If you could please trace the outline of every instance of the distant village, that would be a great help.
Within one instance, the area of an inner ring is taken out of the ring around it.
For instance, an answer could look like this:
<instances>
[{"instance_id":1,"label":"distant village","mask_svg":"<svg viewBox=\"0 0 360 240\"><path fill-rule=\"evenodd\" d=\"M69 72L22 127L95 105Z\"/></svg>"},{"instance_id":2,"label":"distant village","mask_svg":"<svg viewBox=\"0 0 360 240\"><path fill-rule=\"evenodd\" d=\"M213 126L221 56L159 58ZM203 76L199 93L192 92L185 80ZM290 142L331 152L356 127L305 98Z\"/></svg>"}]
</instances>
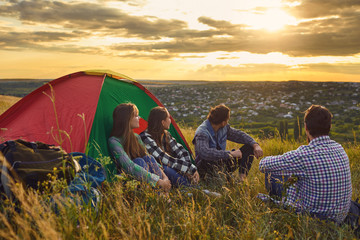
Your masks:
<instances>
[{"instance_id":1,"label":"distant village","mask_svg":"<svg viewBox=\"0 0 360 240\"><path fill-rule=\"evenodd\" d=\"M287 82L236 82L214 83L208 82L207 84L203 84L183 86L181 85L151 88L153 87L148 87L162 103L166 106L173 116L181 119L193 115L201 118L205 118L211 106L222 103L226 104L231 108L233 118L238 120L257 121L267 117L271 117L292 119L305 110L312 104L320 104L325 106L331 110L336 118L346 120L345 113L351 113L352 116L356 115L360 116L360 83L351 83Z\"/></svg>"},{"instance_id":2,"label":"distant village","mask_svg":"<svg viewBox=\"0 0 360 240\"><path fill-rule=\"evenodd\" d=\"M277 126L279 121L284 120L291 122L299 117L301 119L305 110L312 104L319 104L328 108L334 115L333 122L341 133L345 131L359 130L360 120L360 83L340 82L311 82L290 81L286 82L208 82L193 84L183 84L156 86L148 85L149 90L164 104L175 119L187 125L194 126L205 120L210 108L215 105L223 103L231 108L231 123L236 125L240 123L246 124L258 122L269 123L273 126ZM340 129L345 127L348 129Z\"/></svg>"}]
</instances>

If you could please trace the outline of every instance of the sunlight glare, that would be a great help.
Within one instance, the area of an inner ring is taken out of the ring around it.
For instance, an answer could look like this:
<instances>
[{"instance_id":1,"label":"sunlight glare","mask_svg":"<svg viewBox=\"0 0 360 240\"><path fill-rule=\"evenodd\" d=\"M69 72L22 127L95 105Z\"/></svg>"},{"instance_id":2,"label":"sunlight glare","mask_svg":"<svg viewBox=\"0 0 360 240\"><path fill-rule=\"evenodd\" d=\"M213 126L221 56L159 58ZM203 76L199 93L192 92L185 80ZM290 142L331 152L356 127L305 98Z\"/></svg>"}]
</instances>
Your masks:
<instances>
[{"instance_id":1,"label":"sunlight glare","mask_svg":"<svg viewBox=\"0 0 360 240\"><path fill-rule=\"evenodd\" d=\"M260 13L253 15L252 20L248 22L250 26L256 29L264 29L268 31L276 31L282 29L284 26L289 25L295 25L296 23L296 19L288 14L282 10L273 8L266 11L264 13Z\"/></svg>"}]
</instances>

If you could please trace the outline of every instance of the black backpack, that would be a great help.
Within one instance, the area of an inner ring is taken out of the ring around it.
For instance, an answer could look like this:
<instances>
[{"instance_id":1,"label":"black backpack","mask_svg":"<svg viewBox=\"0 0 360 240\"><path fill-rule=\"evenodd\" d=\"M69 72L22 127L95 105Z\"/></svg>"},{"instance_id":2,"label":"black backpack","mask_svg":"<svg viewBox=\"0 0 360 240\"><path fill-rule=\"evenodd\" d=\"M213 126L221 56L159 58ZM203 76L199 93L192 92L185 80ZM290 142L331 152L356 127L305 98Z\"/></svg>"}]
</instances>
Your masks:
<instances>
[{"instance_id":1,"label":"black backpack","mask_svg":"<svg viewBox=\"0 0 360 240\"><path fill-rule=\"evenodd\" d=\"M4 157L0 157L0 166L1 172L0 191L4 192L8 197L12 197L11 188L11 182L20 183L26 188L30 188L42 190L45 181L49 181L50 177L54 176L58 179L64 179L68 183L74 178L75 174L79 169L77 162L73 160L71 155L67 154L58 147L40 142L30 142L19 139L18 140L8 141L0 144L0 150Z\"/></svg>"}]
</instances>

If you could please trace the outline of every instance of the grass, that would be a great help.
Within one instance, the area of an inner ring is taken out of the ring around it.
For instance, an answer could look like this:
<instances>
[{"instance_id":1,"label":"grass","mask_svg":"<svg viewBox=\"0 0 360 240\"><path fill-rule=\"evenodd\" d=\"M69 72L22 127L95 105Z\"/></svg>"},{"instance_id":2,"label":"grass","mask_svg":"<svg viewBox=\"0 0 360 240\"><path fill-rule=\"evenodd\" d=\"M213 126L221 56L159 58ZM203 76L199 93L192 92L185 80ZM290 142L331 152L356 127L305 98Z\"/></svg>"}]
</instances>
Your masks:
<instances>
[{"instance_id":1,"label":"grass","mask_svg":"<svg viewBox=\"0 0 360 240\"><path fill-rule=\"evenodd\" d=\"M316 220L304 215L298 215L290 211L274 207L260 201L256 196L259 192L265 193L263 174L258 171L258 160L255 160L247 181L237 185L228 184L224 179L220 178L212 182L202 182L201 186L221 193L222 197L211 197L196 189L185 191L174 190L170 193L171 203L145 184L134 181L120 181L113 183L106 183L102 190L103 196L98 213L89 205L76 205L71 198L55 195L53 203L58 203L58 213L54 212L49 201L49 196L30 191L26 193L19 187L14 190L19 202L18 208L14 208L14 204L7 200L0 201L0 238L5 239L355 239L354 233L346 226L338 226L332 223L327 223ZM360 170L358 156L360 156L360 145L350 144L343 144L349 156L352 172L354 199L360 196ZM265 155L279 154L298 147L300 143L273 138L258 141L263 148ZM195 130L190 128L183 128L183 133L193 151L191 141ZM229 144L229 148L238 147L234 144Z\"/></svg>"},{"instance_id":2,"label":"grass","mask_svg":"<svg viewBox=\"0 0 360 240\"><path fill-rule=\"evenodd\" d=\"M11 96L0 95L0 114L1 114L6 111L9 107L16 103L16 102L21 99L19 97L15 97Z\"/></svg>"}]
</instances>

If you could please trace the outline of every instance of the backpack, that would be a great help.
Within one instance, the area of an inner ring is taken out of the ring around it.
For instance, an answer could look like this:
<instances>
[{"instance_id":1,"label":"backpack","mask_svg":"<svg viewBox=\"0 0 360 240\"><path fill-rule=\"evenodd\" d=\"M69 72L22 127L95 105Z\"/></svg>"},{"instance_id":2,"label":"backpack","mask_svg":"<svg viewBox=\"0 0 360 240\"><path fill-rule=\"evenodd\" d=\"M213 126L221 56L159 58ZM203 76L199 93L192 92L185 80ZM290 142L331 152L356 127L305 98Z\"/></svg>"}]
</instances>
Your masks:
<instances>
[{"instance_id":1,"label":"backpack","mask_svg":"<svg viewBox=\"0 0 360 240\"><path fill-rule=\"evenodd\" d=\"M75 174L79 169L77 162L73 160L72 156L66 153L58 147L40 142L30 142L19 139L17 140L11 140L0 144L0 150L4 157L0 158L1 179L0 184L0 191L4 192L8 198L12 198L11 187L12 181L16 183L21 183L25 189L30 188L42 191L45 185L45 181L49 181L52 175L59 179L64 179L68 185L75 175Z\"/></svg>"},{"instance_id":2,"label":"backpack","mask_svg":"<svg viewBox=\"0 0 360 240\"><path fill-rule=\"evenodd\" d=\"M81 167L81 171L77 172L74 178L70 183L67 188L64 189L61 194L63 197L72 199L76 205L80 206L84 204L90 204L93 209L98 212L100 205L102 197L103 196L101 191L102 185L106 180L106 173L105 169L100 162L88 156L83 153L77 152L73 152L69 154L71 154L78 162ZM55 212L58 213L59 207L57 203L53 202L52 206Z\"/></svg>"}]
</instances>

